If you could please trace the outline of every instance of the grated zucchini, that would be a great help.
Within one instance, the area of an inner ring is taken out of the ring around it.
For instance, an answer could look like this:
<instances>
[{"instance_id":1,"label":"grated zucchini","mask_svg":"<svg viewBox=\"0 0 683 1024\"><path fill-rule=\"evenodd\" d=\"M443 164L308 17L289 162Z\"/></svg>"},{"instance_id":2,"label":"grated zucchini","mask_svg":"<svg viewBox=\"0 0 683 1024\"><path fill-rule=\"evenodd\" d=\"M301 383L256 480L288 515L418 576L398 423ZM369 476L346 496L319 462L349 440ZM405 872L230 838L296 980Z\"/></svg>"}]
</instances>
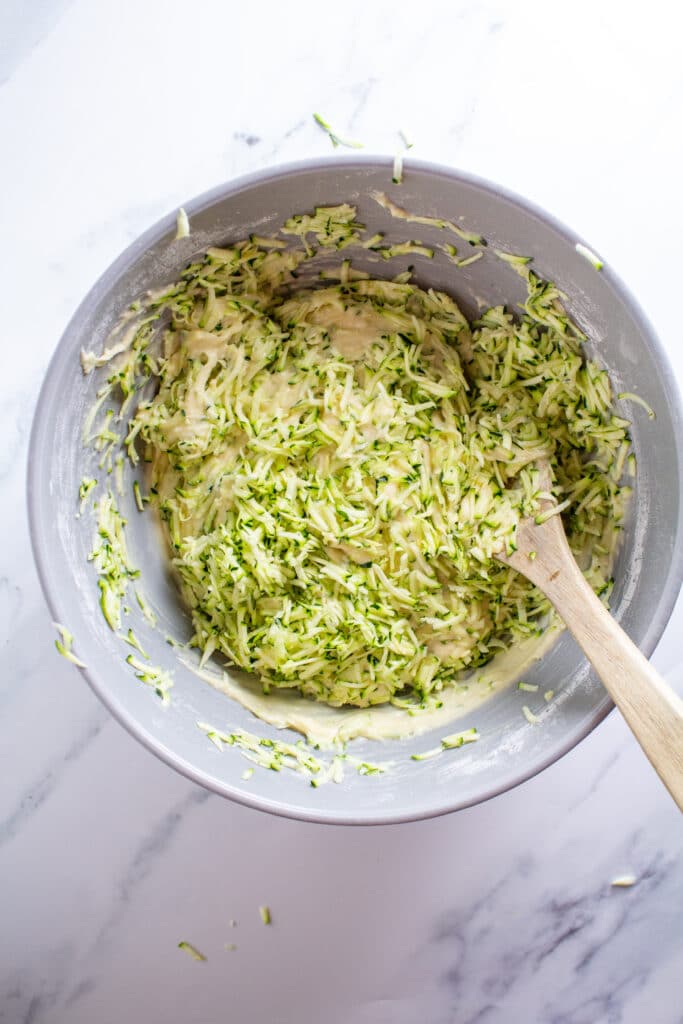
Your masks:
<instances>
[{"instance_id":1,"label":"grated zucchini","mask_svg":"<svg viewBox=\"0 0 683 1024\"><path fill-rule=\"evenodd\" d=\"M393 184L401 184L403 179L403 153L398 153L394 158L392 172L392 180Z\"/></svg>"},{"instance_id":2,"label":"grated zucchini","mask_svg":"<svg viewBox=\"0 0 683 1024\"><path fill-rule=\"evenodd\" d=\"M133 628L129 628L127 634L122 637L127 644L136 649L146 660L149 657L143 648L139 640L132 629Z\"/></svg>"},{"instance_id":3,"label":"grated zucchini","mask_svg":"<svg viewBox=\"0 0 683 1024\"><path fill-rule=\"evenodd\" d=\"M78 494L80 503L79 508L79 514L82 514L85 508L89 496L97 485L97 479L84 477L81 481Z\"/></svg>"},{"instance_id":4,"label":"grated zucchini","mask_svg":"<svg viewBox=\"0 0 683 1024\"><path fill-rule=\"evenodd\" d=\"M88 667L72 652L73 642L73 634L64 626L58 623L53 623L59 634L61 639L55 640L55 646L58 652L68 661L80 668L84 668Z\"/></svg>"},{"instance_id":5,"label":"grated zucchini","mask_svg":"<svg viewBox=\"0 0 683 1024\"><path fill-rule=\"evenodd\" d=\"M130 653L125 660L135 671L136 678L153 688L155 692L165 706L170 703L169 691L173 686L173 680L170 672L164 670L159 667L147 665L141 662Z\"/></svg>"},{"instance_id":6,"label":"grated zucchini","mask_svg":"<svg viewBox=\"0 0 683 1024\"><path fill-rule=\"evenodd\" d=\"M182 207L177 211L176 224L176 232L175 239L178 240L190 236L190 229L189 220L186 211Z\"/></svg>"},{"instance_id":7,"label":"grated zucchini","mask_svg":"<svg viewBox=\"0 0 683 1024\"><path fill-rule=\"evenodd\" d=\"M313 120L323 129L328 136L334 148L341 146L344 147L358 149L363 148L363 144L359 142L345 139L334 132L326 120L318 113L313 113Z\"/></svg>"},{"instance_id":8,"label":"grated zucchini","mask_svg":"<svg viewBox=\"0 0 683 1024\"><path fill-rule=\"evenodd\" d=\"M650 420L654 420L656 418L656 414L652 408L643 398L636 394L631 392L622 392L617 395L619 400L625 401L629 401L641 406L646 412Z\"/></svg>"},{"instance_id":9,"label":"grated zucchini","mask_svg":"<svg viewBox=\"0 0 683 1024\"><path fill-rule=\"evenodd\" d=\"M491 557L502 545L512 551L519 517L540 514L537 460L546 458L553 468L553 514L563 514L571 546L597 593L608 593L607 559L624 512L619 476L628 454L627 421L614 415L609 377L597 363L582 358L582 335L565 312L559 290L530 271L526 257L498 253L526 280L527 296L519 317L499 305L469 323L449 296L401 281L372 280L354 272L348 259L324 276L339 283L296 290L296 269L320 250L368 245L387 259L411 253L432 257L433 250L414 241L382 247L380 235L365 240L353 206L344 204L290 217L280 230L303 248L253 237L209 251L173 284L147 296L122 344L102 395L122 406L104 411L92 444L110 454L120 437L113 427L130 407L124 444L133 465L142 457L150 468L146 499L136 492L136 505L153 507L160 515L203 660L216 653L261 678L264 689L296 687L306 696L332 704L365 707L397 699L418 707L514 642L536 635L551 613L548 601L529 582ZM110 492L96 504L100 541L93 552L106 620L117 630L129 581L137 576L126 553L123 521ZM202 726L216 746L237 745L252 761L275 770L293 767L317 783L333 769L292 746ZM374 196L393 216L449 230L476 246L485 241L449 221L407 214L384 197ZM136 590L137 601L151 622L154 614ZM153 378L157 393L141 392ZM481 250L458 265L484 257ZM456 248L444 249L457 262Z\"/></svg>"},{"instance_id":10,"label":"grated zucchini","mask_svg":"<svg viewBox=\"0 0 683 1024\"><path fill-rule=\"evenodd\" d=\"M452 734L441 739L441 746L419 753L411 755L411 759L417 761L429 760L441 754L446 750L457 749L465 745L478 741L481 737L476 728L471 728L462 732Z\"/></svg>"},{"instance_id":11,"label":"grated zucchini","mask_svg":"<svg viewBox=\"0 0 683 1024\"><path fill-rule=\"evenodd\" d=\"M190 943L186 941L182 941L178 943L178 948L188 953L194 961L206 962L208 958L204 955L195 947Z\"/></svg>"},{"instance_id":12,"label":"grated zucchini","mask_svg":"<svg viewBox=\"0 0 683 1024\"><path fill-rule=\"evenodd\" d=\"M376 192L371 194L374 200L395 218L411 223L417 223L432 226L455 233L460 238L472 245L487 245L485 240L479 233L469 232L455 224L450 220L439 218L413 214L394 203L383 193Z\"/></svg>"},{"instance_id":13,"label":"grated zucchini","mask_svg":"<svg viewBox=\"0 0 683 1024\"><path fill-rule=\"evenodd\" d=\"M599 271L603 269L603 262L593 251L581 243L576 243L576 251L586 259L595 269Z\"/></svg>"},{"instance_id":14,"label":"grated zucchini","mask_svg":"<svg viewBox=\"0 0 683 1024\"><path fill-rule=\"evenodd\" d=\"M289 743L261 737L242 729L227 733L219 730L207 723L197 722L198 729L202 730L220 751L225 745L237 747L249 761L256 765L273 771L290 770L303 775L310 780L324 768L324 762L317 758L304 743Z\"/></svg>"},{"instance_id":15,"label":"grated zucchini","mask_svg":"<svg viewBox=\"0 0 683 1024\"><path fill-rule=\"evenodd\" d=\"M129 582L139 577L139 570L133 567L128 554L125 535L126 521L120 513L110 490L95 505L97 521L97 539L88 559L94 563L99 578L98 583L100 591L100 606L105 619L112 630L117 631L121 625L122 607L128 591Z\"/></svg>"}]
</instances>

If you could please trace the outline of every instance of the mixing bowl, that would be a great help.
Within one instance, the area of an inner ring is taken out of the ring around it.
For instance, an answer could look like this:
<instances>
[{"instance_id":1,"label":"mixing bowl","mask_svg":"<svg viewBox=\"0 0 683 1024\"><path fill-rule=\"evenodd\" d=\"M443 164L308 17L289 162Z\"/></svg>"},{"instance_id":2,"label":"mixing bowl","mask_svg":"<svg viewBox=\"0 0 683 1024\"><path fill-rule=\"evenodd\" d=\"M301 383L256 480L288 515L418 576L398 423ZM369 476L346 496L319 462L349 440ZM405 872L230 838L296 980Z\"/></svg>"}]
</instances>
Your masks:
<instances>
[{"instance_id":1,"label":"mixing bowl","mask_svg":"<svg viewBox=\"0 0 683 1024\"><path fill-rule=\"evenodd\" d=\"M168 215L125 251L87 295L68 326L52 360L38 402L30 445L28 483L30 525L38 569L53 617L71 630L90 686L125 727L169 765L217 793L271 812L324 822L384 823L432 816L480 802L527 779L577 744L608 712L612 704L570 636L565 633L524 678L539 687L537 698L508 687L452 728L478 727L480 741L431 760L414 761L410 755L434 745L435 736L385 742L355 741L353 752L362 758L393 762L388 773L371 777L347 770L343 782L314 788L298 775L259 769L244 781L245 760L234 746L219 751L196 726L202 720L226 731L241 728L280 740L284 733L264 724L191 672L163 636L190 637L189 622L172 582L152 517L136 513L129 479L120 505L129 522L132 561L143 568L144 590L160 621L154 629L134 606L128 618L153 663L174 673L171 705L165 707L124 662L125 651L100 614L96 576L88 558L96 528L91 513L77 519L77 491L83 475L98 475L95 456L82 445L82 424L102 377L81 374L80 349L100 350L116 319L142 291L173 281L185 265L209 246L276 231L289 216L323 205L351 202L371 233L382 232L390 243L415 238L436 248L433 260L413 255L386 266L374 253L353 251L354 266L388 277L414 263L416 283L450 292L470 317L483 305L514 304L523 297L523 284L513 268L495 257L494 248L532 256L534 269L566 292L569 311L588 336L587 351L607 366L616 391L637 391L658 414L651 421L638 406L622 404L622 414L632 419L632 436L638 467L634 494L614 570L613 613L646 655L654 651L679 591L683 565L681 412L673 376L661 347L639 308L608 266L599 271L576 246L580 239L548 215L499 187L438 166L412 162L400 186L391 185L391 160L354 158L297 163L243 177L186 204L192 229L190 236L176 240L176 214ZM437 246L444 238L438 227L397 221L371 197L381 190L410 212L449 219L489 240L485 257L465 267L456 267ZM547 688L556 693L536 725L522 715L522 703L540 703Z\"/></svg>"}]
</instances>

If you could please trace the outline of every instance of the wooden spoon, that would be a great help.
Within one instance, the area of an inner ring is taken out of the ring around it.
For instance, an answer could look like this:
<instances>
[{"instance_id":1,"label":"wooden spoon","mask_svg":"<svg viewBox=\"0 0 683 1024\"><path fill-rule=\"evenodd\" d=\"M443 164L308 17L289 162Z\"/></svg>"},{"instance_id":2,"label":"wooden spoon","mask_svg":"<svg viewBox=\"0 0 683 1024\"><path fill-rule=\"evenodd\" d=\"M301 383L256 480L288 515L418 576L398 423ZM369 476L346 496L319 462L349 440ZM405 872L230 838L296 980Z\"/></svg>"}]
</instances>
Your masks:
<instances>
[{"instance_id":1,"label":"wooden spoon","mask_svg":"<svg viewBox=\"0 0 683 1024\"><path fill-rule=\"evenodd\" d=\"M539 526L532 517L524 518L518 526L516 536L517 550L511 554L499 553L495 557L524 575L547 596L587 656L647 756L679 808L683 811L683 700L668 686L609 613L583 576L570 550L560 517L557 513ZM542 488L549 490L550 472L547 464L539 463ZM553 506L548 500L540 502L544 510Z\"/></svg>"}]
</instances>

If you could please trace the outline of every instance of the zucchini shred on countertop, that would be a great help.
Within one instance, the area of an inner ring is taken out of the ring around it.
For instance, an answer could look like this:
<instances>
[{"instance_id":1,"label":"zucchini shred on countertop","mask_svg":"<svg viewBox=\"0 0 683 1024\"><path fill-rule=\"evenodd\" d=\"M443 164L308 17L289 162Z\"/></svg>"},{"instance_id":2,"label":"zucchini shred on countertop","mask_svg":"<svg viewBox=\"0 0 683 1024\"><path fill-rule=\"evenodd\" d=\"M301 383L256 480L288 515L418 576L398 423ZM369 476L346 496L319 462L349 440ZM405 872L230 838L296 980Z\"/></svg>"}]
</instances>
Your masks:
<instances>
[{"instance_id":1,"label":"zucchini shred on countertop","mask_svg":"<svg viewBox=\"0 0 683 1024\"><path fill-rule=\"evenodd\" d=\"M492 559L493 551L512 548L518 521L539 511L538 459L547 459L553 471L552 497L564 519L571 547L596 592L608 596L610 566L629 488L621 483L629 454L628 421L614 413L609 374L582 354L583 335L566 314L557 288L535 276L524 259L499 252L525 280L528 295L519 316L498 305L469 323L451 296L416 286L405 271L393 280L373 279L345 261L315 286L303 286L296 273L319 252L355 247L371 249L386 261L397 255L431 253L417 241L387 247L379 234L366 238L353 206L343 205L291 217L275 238L250 238L205 252L174 284L145 296L129 310L104 354L82 353L83 370L107 367L87 433L106 472L122 471L117 451L147 470L135 494L138 507L161 516L176 577L194 627L193 645L259 677L265 690L288 687L333 706L426 700L520 640L540 635L554 614L544 596L514 570ZM104 479L96 508L109 539L94 552L106 621L118 630L126 587L137 577L129 561L113 494Z\"/></svg>"}]
</instances>

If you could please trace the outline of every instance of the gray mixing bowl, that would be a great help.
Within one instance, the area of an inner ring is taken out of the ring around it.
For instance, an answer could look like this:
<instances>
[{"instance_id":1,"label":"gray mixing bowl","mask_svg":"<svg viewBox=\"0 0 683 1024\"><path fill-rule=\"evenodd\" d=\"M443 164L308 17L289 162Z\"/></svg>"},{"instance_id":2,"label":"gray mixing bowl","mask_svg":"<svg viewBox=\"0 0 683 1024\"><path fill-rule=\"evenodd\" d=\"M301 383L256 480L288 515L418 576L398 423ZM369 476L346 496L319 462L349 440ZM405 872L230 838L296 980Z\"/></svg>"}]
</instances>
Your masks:
<instances>
[{"instance_id":1,"label":"gray mixing bowl","mask_svg":"<svg viewBox=\"0 0 683 1024\"><path fill-rule=\"evenodd\" d=\"M386 775L364 777L348 770L342 783L313 788L299 775L260 770L243 782L244 760L237 748L216 749L195 725L199 719L226 730L242 727L270 737L282 736L187 670L163 635L189 637L188 621L168 576L152 517L136 515L129 486L121 507L132 525L132 559L142 567L146 592L160 619L154 631L135 607L128 618L154 663L174 671L172 703L166 708L124 663L125 650L102 619L94 569L87 561L95 529L91 513L76 519L78 485L84 475L96 475L93 456L81 444L82 422L101 377L82 375L78 357L82 347L99 351L118 316L142 291L174 280L185 265L209 245L274 232L291 214L346 201L357 205L361 222L395 242L416 237L428 245L444 240L437 228L396 221L371 198L372 190L384 191L409 211L453 220L489 239L487 256L466 268L457 268L437 249L433 260L413 256L388 267L368 252L354 262L386 277L414 262L416 282L451 292L471 316L479 301L513 304L523 296L520 277L491 253L493 247L533 256L535 269L566 292L570 311L589 337L588 349L607 366L617 391L636 390L658 413L653 422L634 404L621 410L633 421L632 436L639 466L635 494L616 566L612 612L647 656L659 640L679 591L683 565L681 412L672 371L645 317L608 266L599 272L576 249L577 237L541 211L496 186L441 167L411 161L401 186L391 185L391 160L357 157L293 164L244 177L186 204L193 233L176 242L176 214L169 215L133 244L100 279L72 318L52 360L37 406L29 453L28 488L30 522L37 566L53 616L72 630L89 684L126 728L169 765L216 792L261 809L310 820L340 823L387 823L433 816L480 802L529 778L574 746L608 713L612 704L570 636L565 635L525 678L540 687L538 694L522 694L514 688L501 692L455 728L477 725L481 741L432 760L416 762L409 755L439 743L433 735L379 745L358 741L353 752L364 758L395 762ZM541 724L529 725L520 709L525 702L538 709L547 688L557 695L544 709Z\"/></svg>"}]
</instances>

